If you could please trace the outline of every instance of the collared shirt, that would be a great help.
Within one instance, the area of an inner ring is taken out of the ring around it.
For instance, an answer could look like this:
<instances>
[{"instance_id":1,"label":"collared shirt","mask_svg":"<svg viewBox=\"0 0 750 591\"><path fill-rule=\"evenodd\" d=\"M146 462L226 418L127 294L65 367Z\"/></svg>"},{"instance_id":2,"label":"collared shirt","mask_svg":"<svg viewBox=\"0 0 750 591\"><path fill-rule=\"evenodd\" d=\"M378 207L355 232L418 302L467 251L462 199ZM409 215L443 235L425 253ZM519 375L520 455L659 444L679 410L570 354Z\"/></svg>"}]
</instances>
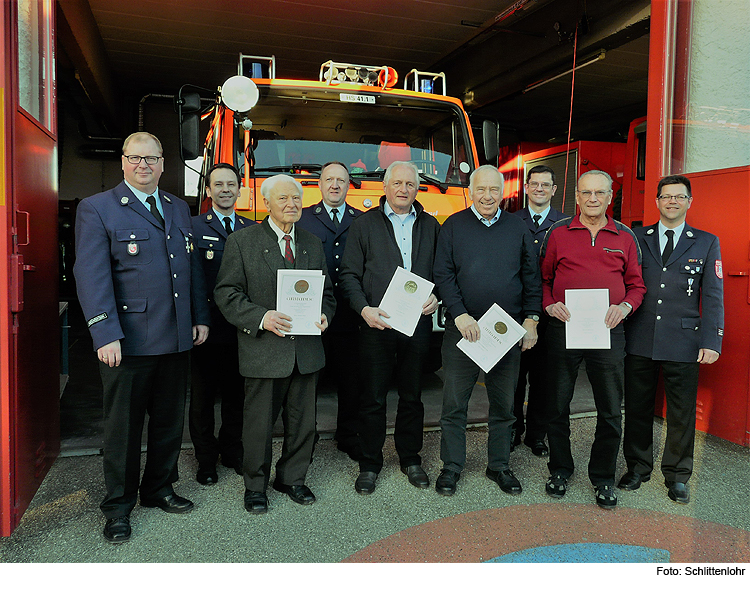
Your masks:
<instances>
[{"instance_id":1,"label":"collared shirt","mask_svg":"<svg viewBox=\"0 0 750 591\"><path fill-rule=\"evenodd\" d=\"M667 229L671 229L663 225L661 221L658 223L659 241L660 253L663 253L665 247L667 243L667 238L665 233ZM683 220L683 223L678 226L674 228L670 228L674 231L673 242L673 247L676 247L679 241L679 239L684 229L685 223Z\"/></svg>"},{"instance_id":2,"label":"collared shirt","mask_svg":"<svg viewBox=\"0 0 750 591\"><path fill-rule=\"evenodd\" d=\"M499 218L502 212L499 207L496 213L491 219L487 219L479 213L473 204L469 207L475 215L485 226L489 227L493 225Z\"/></svg>"},{"instance_id":3,"label":"collared shirt","mask_svg":"<svg viewBox=\"0 0 750 591\"><path fill-rule=\"evenodd\" d=\"M273 220L269 217L268 219L270 228L273 230L277 237L281 256L284 257L286 256L286 242L284 239L285 233L277 226ZM290 230L289 235L291 238L290 244L293 255L297 256L296 255L295 237L294 228L294 223Z\"/></svg>"},{"instance_id":4,"label":"collared shirt","mask_svg":"<svg viewBox=\"0 0 750 591\"><path fill-rule=\"evenodd\" d=\"M416 210L413 204L409 213L405 214L398 214L393 211L387 201L385 201L384 210L386 215L391 222L394 229L397 245L401 254L404 267L407 271L411 271L412 245L412 236L414 223L416 219Z\"/></svg>"},{"instance_id":5,"label":"collared shirt","mask_svg":"<svg viewBox=\"0 0 750 591\"><path fill-rule=\"evenodd\" d=\"M224 224L224 219L229 217L230 221L230 226L234 232L236 221L235 212L233 211L229 216L225 215L219 212L213 207L212 208L214 214L223 226Z\"/></svg>"},{"instance_id":6,"label":"collared shirt","mask_svg":"<svg viewBox=\"0 0 750 591\"><path fill-rule=\"evenodd\" d=\"M153 193L145 193L137 189L125 180L124 182L130 189L139 201L143 204L146 209L150 211L150 205L146 202L146 198L154 194L157 208L164 220L164 213L163 206L160 199L159 195L158 186Z\"/></svg>"},{"instance_id":7,"label":"collared shirt","mask_svg":"<svg viewBox=\"0 0 750 591\"><path fill-rule=\"evenodd\" d=\"M541 225L543 223L550 212L552 206L548 205L544 211L540 212L536 212L529 207L527 208L533 222L535 214L541 216L538 221L538 225Z\"/></svg>"},{"instance_id":8,"label":"collared shirt","mask_svg":"<svg viewBox=\"0 0 750 591\"><path fill-rule=\"evenodd\" d=\"M341 223L343 215L345 208L345 203L343 203L336 208L330 206L323 201L323 205L327 213L329 218L333 221L332 212L335 208L337 210L337 219L338 223Z\"/></svg>"}]
</instances>

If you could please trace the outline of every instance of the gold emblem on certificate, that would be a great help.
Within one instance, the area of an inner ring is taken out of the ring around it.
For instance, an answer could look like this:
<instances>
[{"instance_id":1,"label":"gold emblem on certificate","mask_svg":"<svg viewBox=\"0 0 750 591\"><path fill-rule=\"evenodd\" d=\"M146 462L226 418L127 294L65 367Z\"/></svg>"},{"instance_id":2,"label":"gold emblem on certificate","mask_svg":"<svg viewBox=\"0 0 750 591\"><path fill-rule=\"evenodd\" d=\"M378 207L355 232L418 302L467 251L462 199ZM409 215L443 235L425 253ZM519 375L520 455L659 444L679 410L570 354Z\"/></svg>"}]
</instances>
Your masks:
<instances>
[{"instance_id":1,"label":"gold emblem on certificate","mask_svg":"<svg viewBox=\"0 0 750 591\"><path fill-rule=\"evenodd\" d=\"M496 322L494 326L494 330L499 334L505 334L508 330L508 328L506 324L502 322Z\"/></svg>"},{"instance_id":2,"label":"gold emblem on certificate","mask_svg":"<svg viewBox=\"0 0 750 591\"><path fill-rule=\"evenodd\" d=\"M301 294L307 292L309 288L309 284L307 281L303 280L299 280L294 284L294 288L296 292Z\"/></svg>"},{"instance_id":3,"label":"gold emblem on certificate","mask_svg":"<svg viewBox=\"0 0 750 591\"><path fill-rule=\"evenodd\" d=\"M404 285L404 290L408 293L412 294L416 292L418 288L417 283L413 281L409 280L411 281L407 281Z\"/></svg>"}]
</instances>

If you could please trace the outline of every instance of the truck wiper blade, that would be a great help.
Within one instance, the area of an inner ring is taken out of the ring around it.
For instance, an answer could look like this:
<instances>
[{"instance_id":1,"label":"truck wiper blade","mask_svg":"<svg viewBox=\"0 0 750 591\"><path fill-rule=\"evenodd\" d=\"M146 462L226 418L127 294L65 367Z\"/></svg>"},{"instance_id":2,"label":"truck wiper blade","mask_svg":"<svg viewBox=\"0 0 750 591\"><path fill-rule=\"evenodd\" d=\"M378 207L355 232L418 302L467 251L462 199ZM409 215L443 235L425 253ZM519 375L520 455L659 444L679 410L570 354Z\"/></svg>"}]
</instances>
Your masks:
<instances>
[{"instance_id":1,"label":"truck wiper blade","mask_svg":"<svg viewBox=\"0 0 750 591\"><path fill-rule=\"evenodd\" d=\"M445 194L447 191L447 185L444 183L424 173L420 172L419 175L422 180L428 184L438 187L441 193Z\"/></svg>"},{"instance_id":2,"label":"truck wiper blade","mask_svg":"<svg viewBox=\"0 0 750 591\"><path fill-rule=\"evenodd\" d=\"M292 163L294 164L287 165L264 167L259 167L253 168L253 172L276 172L292 174L298 174L303 171L312 172L319 172L322 166L320 164L310 163Z\"/></svg>"}]
</instances>

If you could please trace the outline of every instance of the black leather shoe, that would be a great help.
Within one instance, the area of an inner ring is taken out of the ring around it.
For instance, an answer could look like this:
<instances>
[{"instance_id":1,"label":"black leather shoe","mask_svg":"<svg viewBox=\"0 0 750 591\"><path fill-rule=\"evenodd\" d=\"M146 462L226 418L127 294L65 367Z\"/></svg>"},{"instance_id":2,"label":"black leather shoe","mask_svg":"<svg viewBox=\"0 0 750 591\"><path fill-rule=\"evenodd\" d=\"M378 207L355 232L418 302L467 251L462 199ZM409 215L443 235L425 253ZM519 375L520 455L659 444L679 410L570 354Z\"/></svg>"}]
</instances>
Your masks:
<instances>
[{"instance_id":1,"label":"black leather shoe","mask_svg":"<svg viewBox=\"0 0 750 591\"><path fill-rule=\"evenodd\" d=\"M665 481L665 485L668 489L668 497L673 501L682 504L688 504L690 498L687 483L669 481Z\"/></svg>"},{"instance_id":2,"label":"black leather shoe","mask_svg":"<svg viewBox=\"0 0 750 591\"><path fill-rule=\"evenodd\" d=\"M273 484L273 488L278 491L287 494L291 500L301 505L309 505L315 502L316 498L310 489L304 485L286 485L275 481Z\"/></svg>"},{"instance_id":3,"label":"black leather shoe","mask_svg":"<svg viewBox=\"0 0 750 591\"><path fill-rule=\"evenodd\" d=\"M406 467L402 467L401 471L408 476L409 483L420 489L425 489L429 487L429 479L425 471L420 465L413 465Z\"/></svg>"},{"instance_id":4,"label":"black leather shoe","mask_svg":"<svg viewBox=\"0 0 750 591\"><path fill-rule=\"evenodd\" d=\"M543 439L535 440L529 440L525 440L525 445L530 448L532 452L535 456L543 457L549 455L549 450Z\"/></svg>"},{"instance_id":5,"label":"black leather shoe","mask_svg":"<svg viewBox=\"0 0 750 591\"><path fill-rule=\"evenodd\" d=\"M104 539L113 544L123 543L129 541L131 534L131 528L128 515L119 517L107 519L103 532Z\"/></svg>"},{"instance_id":6,"label":"black leather shoe","mask_svg":"<svg viewBox=\"0 0 750 591\"><path fill-rule=\"evenodd\" d=\"M268 501L266 493L246 490L244 496L244 505L247 512L254 514L265 514L268 510Z\"/></svg>"},{"instance_id":7,"label":"black leather shoe","mask_svg":"<svg viewBox=\"0 0 750 591\"><path fill-rule=\"evenodd\" d=\"M650 479L650 475L646 474L644 475L630 471L627 471L622 477L617 485L620 489L632 491L638 489L642 483L648 482Z\"/></svg>"},{"instance_id":8,"label":"black leather shoe","mask_svg":"<svg viewBox=\"0 0 750 591\"><path fill-rule=\"evenodd\" d=\"M141 499L140 502L141 506L148 507L157 507L168 513L185 513L189 512L194 508L194 504L189 500L172 493L162 498L156 499Z\"/></svg>"},{"instance_id":9,"label":"black leather shoe","mask_svg":"<svg viewBox=\"0 0 750 591\"><path fill-rule=\"evenodd\" d=\"M558 499L564 497L567 489L567 479L559 474L551 474L545 486L545 491L548 496Z\"/></svg>"},{"instance_id":10,"label":"black leather shoe","mask_svg":"<svg viewBox=\"0 0 750 591\"><path fill-rule=\"evenodd\" d=\"M497 472L488 468L486 470L486 476L497 483L503 492L513 495L517 495L522 493L522 489L521 484L510 469Z\"/></svg>"},{"instance_id":11,"label":"black leather shoe","mask_svg":"<svg viewBox=\"0 0 750 591\"><path fill-rule=\"evenodd\" d=\"M199 467L196 475L196 479L200 484L205 485L215 485L218 481L218 475L214 466L210 466L208 467Z\"/></svg>"},{"instance_id":12,"label":"black leather shoe","mask_svg":"<svg viewBox=\"0 0 750 591\"><path fill-rule=\"evenodd\" d=\"M437 493L446 496L451 496L456 492L457 486L457 482L460 477L460 473L445 469L443 469L436 481L435 489Z\"/></svg>"},{"instance_id":13,"label":"black leather shoe","mask_svg":"<svg viewBox=\"0 0 750 591\"><path fill-rule=\"evenodd\" d=\"M360 473L355 483L355 489L357 493L364 495L370 495L375 489L375 485L378 475L377 473L368 471L360 472Z\"/></svg>"}]
</instances>

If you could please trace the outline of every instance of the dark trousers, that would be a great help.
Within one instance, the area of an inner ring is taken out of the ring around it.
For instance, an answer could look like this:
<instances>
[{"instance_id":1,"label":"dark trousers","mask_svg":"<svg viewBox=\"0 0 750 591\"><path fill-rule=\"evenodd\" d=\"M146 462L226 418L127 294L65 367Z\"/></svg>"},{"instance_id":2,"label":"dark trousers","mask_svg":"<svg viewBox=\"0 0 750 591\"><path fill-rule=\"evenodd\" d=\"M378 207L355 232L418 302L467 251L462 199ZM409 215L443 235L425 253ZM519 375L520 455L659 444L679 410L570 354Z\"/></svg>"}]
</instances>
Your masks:
<instances>
[{"instance_id":1,"label":"dark trousers","mask_svg":"<svg viewBox=\"0 0 750 591\"><path fill-rule=\"evenodd\" d=\"M240 467L242 462L242 414L244 395L244 380L239 371L237 343L212 343L208 342L193 349L191 353L192 363L192 383L189 410L189 429L199 467L214 468L220 453L226 463ZM217 399L221 399L221 425L217 439L215 432L214 405Z\"/></svg>"},{"instance_id":2,"label":"dark trousers","mask_svg":"<svg viewBox=\"0 0 750 591\"><path fill-rule=\"evenodd\" d=\"M264 492L269 482L272 459L272 438L274 425L281 412L284 429L284 438L281 456L276 465L276 481L286 485L303 485L311 461L315 432L315 387L318 373L300 374L296 365L292 374L285 378L245 378L245 390L243 430L243 471L245 487L249 491Z\"/></svg>"},{"instance_id":3,"label":"dark trousers","mask_svg":"<svg viewBox=\"0 0 750 591\"><path fill-rule=\"evenodd\" d=\"M648 476L653 468L653 422L657 384L660 368L662 373L667 403L667 432L661 468L666 480L686 483L692 474L699 364L695 362L682 362L660 361L634 355L627 355L625 359L625 427L623 449L629 471Z\"/></svg>"},{"instance_id":4,"label":"dark trousers","mask_svg":"<svg viewBox=\"0 0 750 591\"><path fill-rule=\"evenodd\" d=\"M99 367L103 385L104 435L104 449L103 468L107 493L99 507L107 519L129 515L136 503L139 490L141 499L156 499L173 493L172 484L178 480L177 463L181 446L189 364L189 352L153 356L123 356L120 367L112 367L100 362ZM146 413L149 417L146 465L139 485L142 434Z\"/></svg>"},{"instance_id":5,"label":"dark trousers","mask_svg":"<svg viewBox=\"0 0 750 591\"><path fill-rule=\"evenodd\" d=\"M548 426L548 439L550 452L549 471L567 478L573 474L574 468L570 438L570 406L580 365L585 360L587 375L592 387L597 414L595 436L591 449L588 471L589 478L594 485L613 485L621 437L621 409L624 387L624 334L622 323L610 331L611 349L566 349L565 323L552 318L547 331L548 363L550 375L550 385L554 393L550 401L550 420Z\"/></svg>"},{"instance_id":6,"label":"dark trousers","mask_svg":"<svg viewBox=\"0 0 750 591\"><path fill-rule=\"evenodd\" d=\"M513 426L519 439L525 431L527 442L545 439L547 429L548 385L548 374L545 336L547 325L546 319L542 319L537 327L538 337L537 345L521 353L519 374L515 393L514 408L515 422ZM524 419L524 403L526 396L527 376L528 378L528 400Z\"/></svg>"},{"instance_id":7,"label":"dark trousers","mask_svg":"<svg viewBox=\"0 0 750 591\"><path fill-rule=\"evenodd\" d=\"M361 378L359 374L358 355L358 340L356 331L342 332L331 332L325 331L322 337L325 350L326 366L322 371L321 379L327 379L336 384L338 411L335 438L341 445L349 447L359 445L359 426L360 384Z\"/></svg>"},{"instance_id":8,"label":"dark trousers","mask_svg":"<svg viewBox=\"0 0 750 591\"><path fill-rule=\"evenodd\" d=\"M395 447L402 467L421 464L420 452L423 444L423 431L424 409L421 399L421 383L423 367L429 352L430 331L419 325L411 338L391 329L380 330L362 326L360 333L360 362L362 389L360 412L360 440L363 458L360 462L360 470L379 473L383 465L382 449L386 435L386 399L392 377L395 371L399 399L394 434Z\"/></svg>"},{"instance_id":9,"label":"dark trousers","mask_svg":"<svg viewBox=\"0 0 750 591\"><path fill-rule=\"evenodd\" d=\"M462 339L460 333L452 321L446 326L442 347L444 378L443 401L441 420L441 459L445 469L460 473L464 466L466 455L466 438L465 434L469 399L479 376L480 368L455 345ZM509 468L511 432L514 419L513 412L513 394L515 390L520 356L520 347L515 346L484 376L489 403L488 467L498 472Z\"/></svg>"}]
</instances>

